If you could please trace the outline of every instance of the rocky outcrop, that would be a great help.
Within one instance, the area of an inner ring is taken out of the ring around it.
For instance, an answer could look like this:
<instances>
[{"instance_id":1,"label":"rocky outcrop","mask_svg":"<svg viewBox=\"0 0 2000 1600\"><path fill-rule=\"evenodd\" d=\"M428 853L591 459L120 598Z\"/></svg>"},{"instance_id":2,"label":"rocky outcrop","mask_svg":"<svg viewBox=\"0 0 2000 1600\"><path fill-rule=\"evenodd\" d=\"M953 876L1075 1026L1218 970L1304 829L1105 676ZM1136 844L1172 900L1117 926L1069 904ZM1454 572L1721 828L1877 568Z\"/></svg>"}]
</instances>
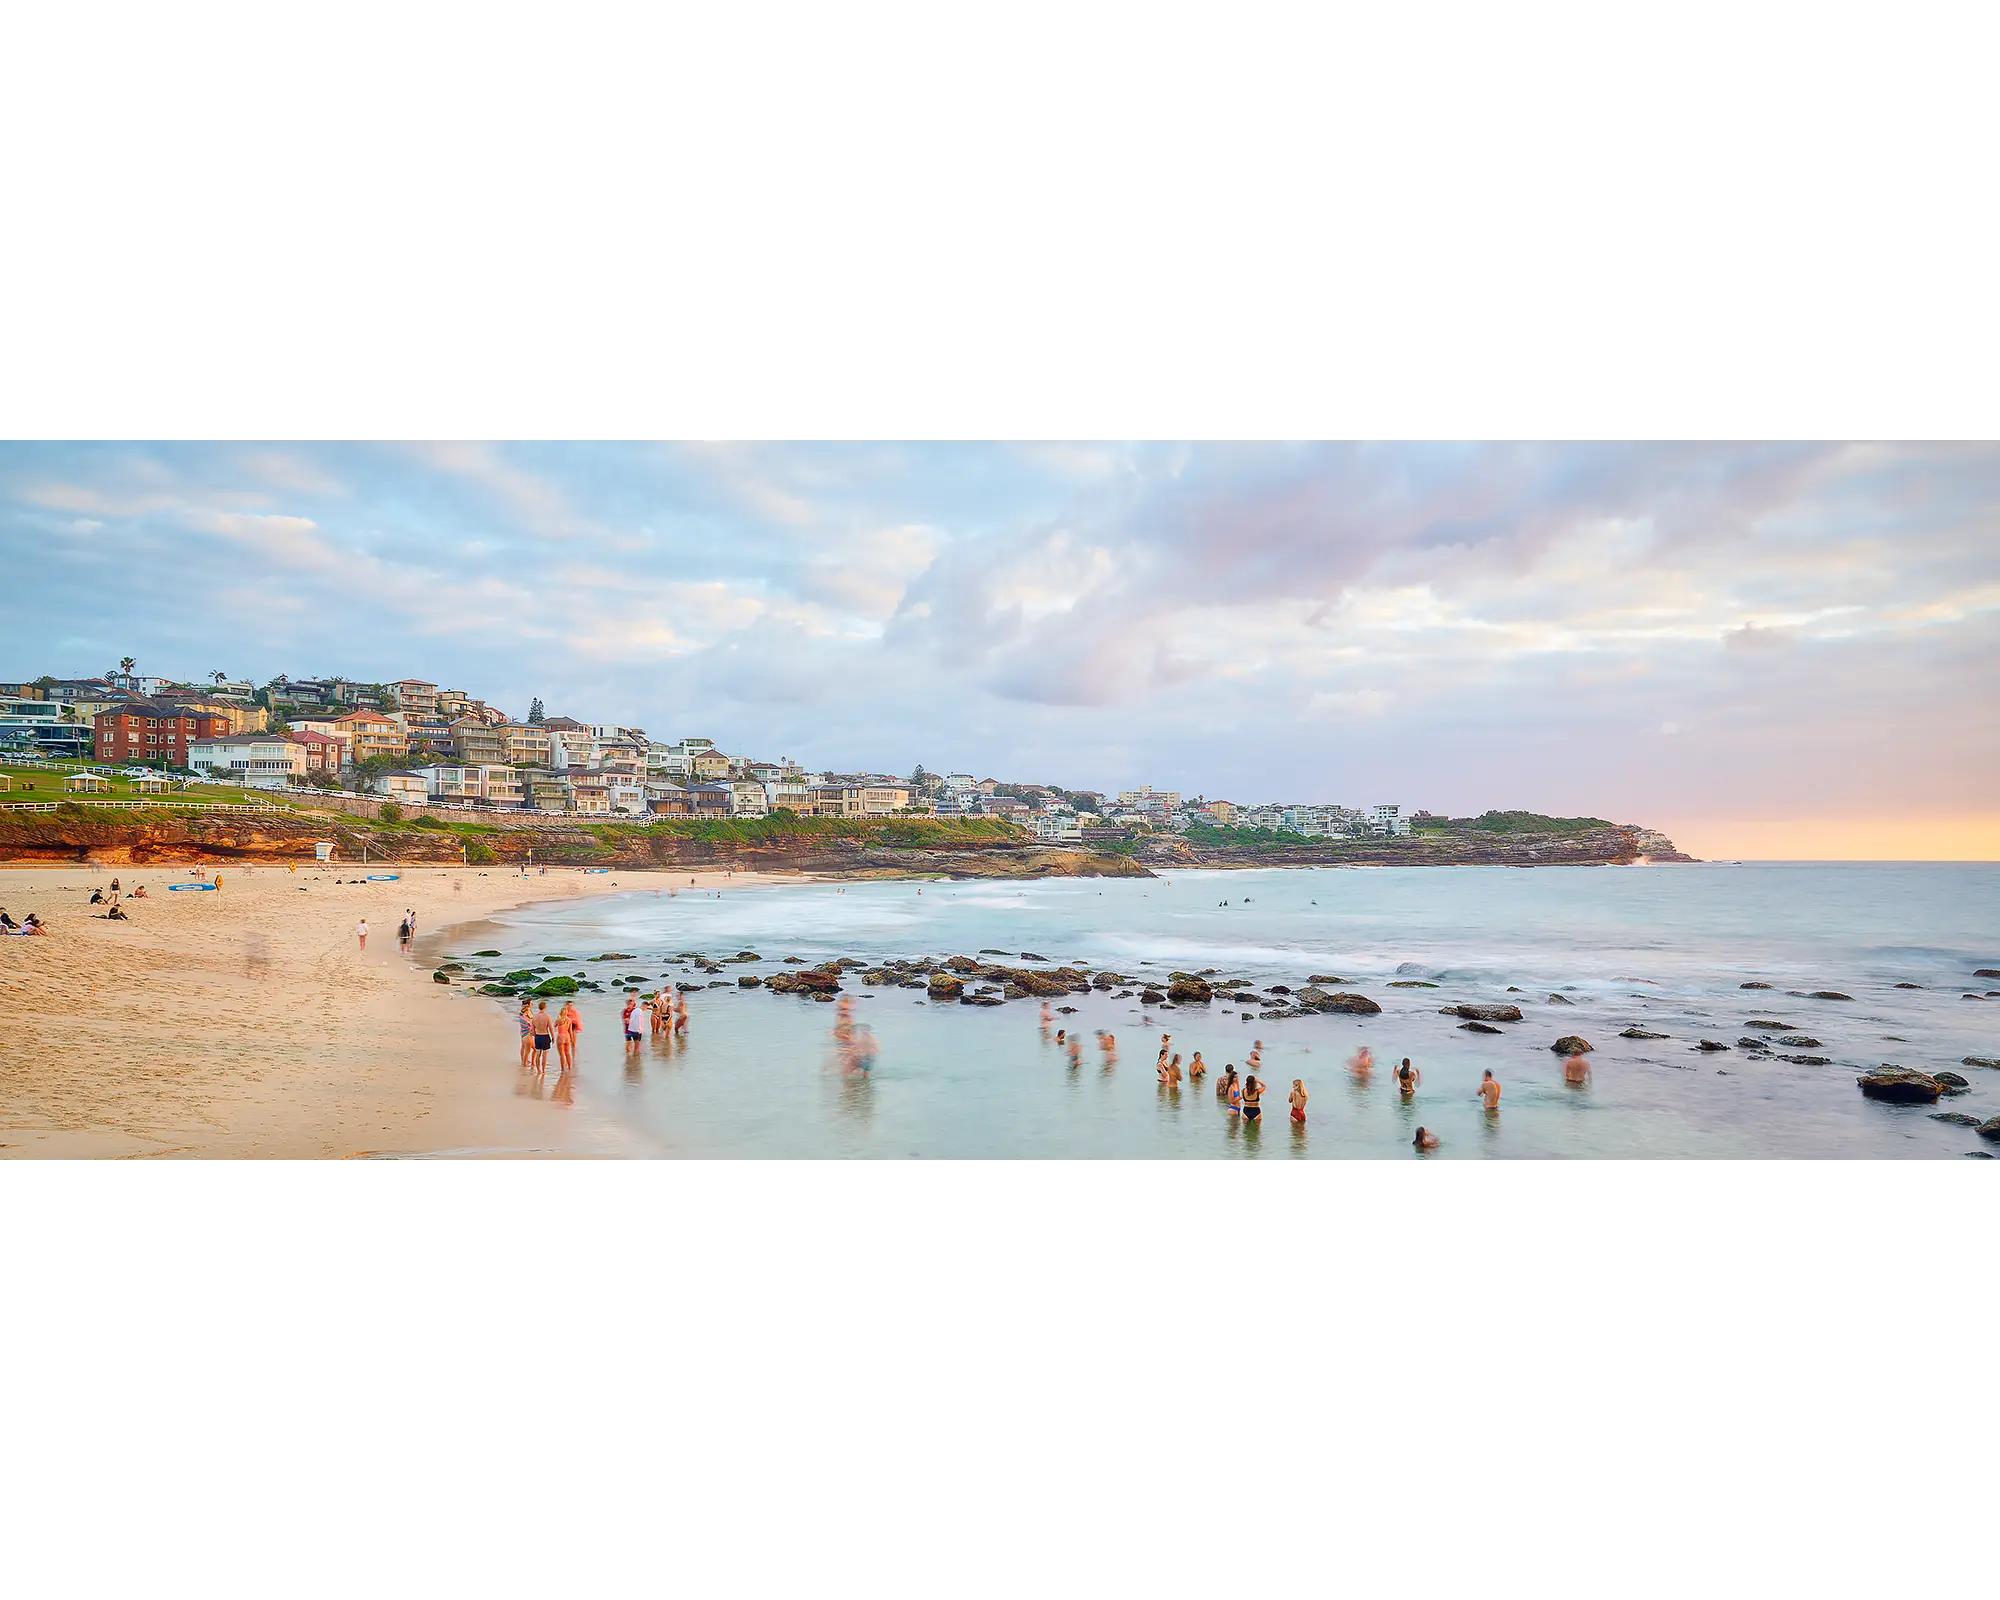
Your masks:
<instances>
[{"instance_id":1,"label":"rocky outcrop","mask_svg":"<svg viewBox=\"0 0 2000 1600\"><path fill-rule=\"evenodd\" d=\"M1619 1036L1623 1038L1643 1040L1653 1040L1669 1038L1667 1034L1650 1031L1634 1026L1622 1030Z\"/></svg>"},{"instance_id":2,"label":"rocky outcrop","mask_svg":"<svg viewBox=\"0 0 2000 1600\"><path fill-rule=\"evenodd\" d=\"M1160 866L1249 867L1367 865L1630 865L1640 861L1681 862L1692 860L1659 834L1635 825L1611 825L1543 833L1500 833L1460 827L1416 832L1406 835L1238 845L1220 842L1197 842L1181 837L1141 836L1137 859Z\"/></svg>"},{"instance_id":3,"label":"rocky outcrop","mask_svg":"<svg viewBox=\"0 0 2000 1600\"><path fill-rule=\"evenodd\" d=\"M1381 1013L1381 1005L1366 996L1354 993L1330 994L1313 986L1306 986L1294 998L1297 1006L1304 1011L1333 1014L1374 1015Z\"/></svg>"},{"instance_id":4,"label":"rocky outcrop","mask_svg":"<svg viewBox=\"0 0 2000 1600\"><path fill-rule=\"evenodd\" d=\"M766 979L764 987L771 992L804 994L830 997L841 989L837 974L817 969L808 969L786 973L778 973Z\"/></svg>"},{"instance_id":5,"label":"rocky outcrop","mask_svg":"<svg viewBox=\"0 0 2000 1600\"><path fill-rule=\"evenodd\" d=\"M1502 1034L1504 1030L1492 1025L1478 1021L1468 1021L1457 1024L1460 1030L1479 1034L1494 1035Z\"/></svg>"},{"instance_id":6,"label":"rocky outcrop","mask_svg":"<svg viewBox=\"0 0 2000 1600\"><path fill-rule=\"evenodd\" d=\"M1969 1056L1962 1059L1961 1064L1980 1068L1995 1069L2000 1069L2000 1058L1988 1058Z\"/></svg>"},{"instance_id":7,"label":"rocky outcrop","mask_svg":"<svg viewBox=\"0 0 2000 1600\"><path fill-rule=\"evenodd\" d=\"M1176 1004L1207 1004L1212 1001L1213 991L1210 985L1200 977L1185 973L1174 973L1171 978L1166 997Z\"/></svg>"},{"instance_id":8,"label":"rocky outcrop","mask_svg":"<svg viewBox=\"0 0 2000 1600\"><path fill-rule=\"evenodd\" d=\"M1493 1022L1518 1022L1524 1019L1519 1006L1510 1004L1459 1004L1454 1006L1443 1008L1447 1012L1469 1020Z\"/></svg>"},{"instance_id":9,"label":"rocky outcrop","mask_svg":"<svg viewBox=\"0 0 2000 1600\"><path fill-rule=\"evenodd\" d=\"M1593 1047L1586 1039L1577 1035L1567 1035L1556 1040L1550 1047L1553 1052L1563 1055L1574 1055L1593 1052Z\"/></svg>"},{"instance_id":10,"label":"rocky outcrop","mask_svg":"<svg viewBox=\"0 0 2000 1600\"><path fill-rule=\"evenodd\" d=\"M1893 1103L1935 1103L1942 1092L1942 1087L1934 1077L1913 1069L1885 1065L1856 1078L1864 1096Z\"/></svg>"},{"instance_id":11,"label":"rocky outcrop","mask_svg":"<svg viewBox=\"0 0 2000 1600\"><path fill-rule=\"evenodd\" d=\"M1822 990L1811 992L1804 997L1822 1000L1850 1001L1854 998L1850 995L1839 991Z\"/></svg>"},{"instance_id":12,"label":"rocky outcrop","mask_svg":"<svg viewBox=\"0 0 2000 1600\"><path fill-rule=\"evenodd\" d=\"M930 976L927 983L928 990L933 999L954 1000L961 996L964 986L960 978L947 972L937 972Z\"/></svg>"}]
</instances>

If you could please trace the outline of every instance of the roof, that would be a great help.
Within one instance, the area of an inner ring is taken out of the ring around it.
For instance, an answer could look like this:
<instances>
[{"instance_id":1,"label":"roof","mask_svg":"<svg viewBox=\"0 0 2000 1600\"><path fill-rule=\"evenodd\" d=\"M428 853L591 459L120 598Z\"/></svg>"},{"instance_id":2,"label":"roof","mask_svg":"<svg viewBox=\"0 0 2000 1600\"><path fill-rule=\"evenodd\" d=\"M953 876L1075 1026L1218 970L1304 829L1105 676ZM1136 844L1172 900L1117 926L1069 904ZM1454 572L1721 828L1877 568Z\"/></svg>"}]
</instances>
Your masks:
<instances>
[{"instance_id":1,"label":"roof","mask_svg":"<svg viewBox=\"0 0 2000 1600\"><path fill-rule=\"evenodd\" d=\"M96 715L143 716L181 718L196 717L227 718L228 712L202 709L192 706L135 699L121 702Z\"/></svg>"}]
</instances>

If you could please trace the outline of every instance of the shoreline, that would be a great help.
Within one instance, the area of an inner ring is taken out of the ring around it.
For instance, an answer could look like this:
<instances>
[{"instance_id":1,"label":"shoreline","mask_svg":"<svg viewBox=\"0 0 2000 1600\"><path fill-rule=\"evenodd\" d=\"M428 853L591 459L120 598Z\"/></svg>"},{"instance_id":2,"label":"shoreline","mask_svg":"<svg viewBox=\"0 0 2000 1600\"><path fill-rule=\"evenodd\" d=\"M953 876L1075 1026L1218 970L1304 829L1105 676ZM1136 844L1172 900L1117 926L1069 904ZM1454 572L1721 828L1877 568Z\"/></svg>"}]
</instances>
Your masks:
<instances>
[{"instance_id":1,"label":"shoreline","mask_svg":"<svg viewBox=\"0 0 2000 1600\"><path fill-rule=\"evenodd\" d=\"M32 1048L0 1060L0 1159L198 1157L304 1159L389 1155L613 1155L632 1152L630 1131L515 1092L516 1035L502 1009L431 983L419 949L456 928L542 902L655 887L749 887L811 880L803 874L687 870L597 873L559 867L528 877L495 868L403 867L373 882L357 867L223 866L221 890L170 893L165 884L210 868L42 864L0 867L0 902L18 919L33 909L51 923L49 937L0 940L0 1004L28 1023ZM125 902L130 922L93 918L87 895L117 877L126 892L144 882L148 898ZM419 936L406 956L395 933L405 908L417 910ZM363 915L371 927L365 952L352 931Z\"/></svg>"}]
</instances>

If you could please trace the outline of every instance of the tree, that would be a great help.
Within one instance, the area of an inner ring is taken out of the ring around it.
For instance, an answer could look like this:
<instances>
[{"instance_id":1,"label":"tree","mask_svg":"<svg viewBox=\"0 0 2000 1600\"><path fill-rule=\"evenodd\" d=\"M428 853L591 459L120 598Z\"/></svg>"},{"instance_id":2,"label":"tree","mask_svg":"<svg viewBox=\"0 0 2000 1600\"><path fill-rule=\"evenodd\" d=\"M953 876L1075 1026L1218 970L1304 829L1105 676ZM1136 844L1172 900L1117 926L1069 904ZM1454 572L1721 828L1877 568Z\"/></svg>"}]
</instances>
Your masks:
<instances>
[{"instance_id":1,"label":"tree","mask_svg":"<svg viewBox=\"0 0 2000 1600\"><path fill-rule=\"evenodd\" d=\"M529 724L539 724L545 721L544 703L540 697L532 698L527 720Z\"/></svg>"},{"instance_id":2,"label":"tree","mask_svg":"<svg viewBox=\"0 0 2000 1600\"><path fill-rule=\"evenodd\" d=\"M923 788L929 775L920 762L915 768L907 781L914 790Z\"/></svg>"},{"instance_id":3,"label":"tree","mask_svg":"<svg viewBox=\"0 0 2000 1600\"><path fill-rule=\"evenodd\" d=\"M128 656L121 658L119 665L120 672L128 676L132 674L136 665L135 658Z\"/></svg>"},{"instance_id":4,"label":"tree","mask_svg":"<svg viewBox=\"0 0 2000 1600\"><path fill-rule=\"evenodd\" d=\"M218 685L227 681L227 675L225 671L217 670L210 674L212 681Z\"/></svg>"}]
</instances>

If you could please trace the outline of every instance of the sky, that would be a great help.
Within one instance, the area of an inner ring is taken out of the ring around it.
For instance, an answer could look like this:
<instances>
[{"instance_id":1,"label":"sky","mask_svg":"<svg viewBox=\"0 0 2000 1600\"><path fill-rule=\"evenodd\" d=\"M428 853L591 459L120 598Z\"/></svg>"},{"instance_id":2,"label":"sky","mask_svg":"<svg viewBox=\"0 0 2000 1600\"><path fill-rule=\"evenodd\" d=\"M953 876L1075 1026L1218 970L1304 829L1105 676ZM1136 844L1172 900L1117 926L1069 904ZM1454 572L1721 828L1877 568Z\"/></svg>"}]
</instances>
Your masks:
<instances>
[{"instance_id":1,"label":"sky","mask_svg":"<svg viewBox=\"0 0 2000 1600\"><path fill-rule=\"evenodd\" d=\"M524 716L534 696L553 714L715 739L727 751L842 770L950 771L1108 791L1149 784L1238 801L1390 802L1455 815L1514 808L1651 824L1703 857L2000 858L2000 447L1849 444L0 444L0 551L8 576L0 679L101 674L128 653L150 674L432 679Z\"/></svg>"}]
</instances>

